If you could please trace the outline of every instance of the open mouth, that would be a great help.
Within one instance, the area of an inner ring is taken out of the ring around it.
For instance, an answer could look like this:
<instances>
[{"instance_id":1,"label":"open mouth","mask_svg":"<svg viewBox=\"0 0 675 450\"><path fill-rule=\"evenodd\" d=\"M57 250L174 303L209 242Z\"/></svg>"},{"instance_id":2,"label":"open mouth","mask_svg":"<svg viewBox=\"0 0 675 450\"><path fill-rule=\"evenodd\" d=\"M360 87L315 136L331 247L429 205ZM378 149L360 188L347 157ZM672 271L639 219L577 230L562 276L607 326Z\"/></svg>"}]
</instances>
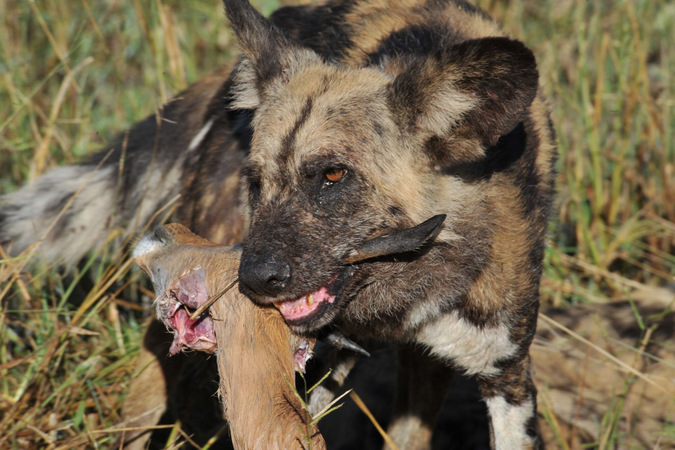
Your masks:
<instances>
[{"instance_id":1,"label":"open mouth","mask_svg":"<svg viewBox=\"0 0 675 450\"><path fill-rule=\"evenodd\" d=\"M325 303L334 303L335 299L335 295L331 295L326 287L321 288L298 299L294 300L279 302L274 303L284 318L288 321L296 321L304 319L314 314Z\"/></svg>"},{"instance_id":2,"label":"open mouth","mask_svg":"<svg viewBox=\"0 0 675 450\"><path fill-rule=\"evenodd\" d=\"M275 307L279 310L286 322L292 325L296 325L303 324L312 320L317 319L334 307L339 300L340 294L346 282L353 273L353 267L346 267L337 274L332 277L325 285L315 290L296 299L280 301L274 302Z\"/></svg>"},{"instance_id":3,"label":"open mouth","mask_svg":"<svg viewBox=\"0 0 675 450\"><path fill-rule=\"evenodd\" d=\"M348 253L341 259L342 267L326 284L298 298L273 301L274 306L278 309L287 323L298 330L306 331L319 328L329 323L337 314L331 314L342 301L342 292L347 282L357 269L355 264L365 261L387 256L419 251L429 241L437 235L447 215L439 214L413 227L401 229L394 229L369 239Z\"/></svg>"}]
</instances>

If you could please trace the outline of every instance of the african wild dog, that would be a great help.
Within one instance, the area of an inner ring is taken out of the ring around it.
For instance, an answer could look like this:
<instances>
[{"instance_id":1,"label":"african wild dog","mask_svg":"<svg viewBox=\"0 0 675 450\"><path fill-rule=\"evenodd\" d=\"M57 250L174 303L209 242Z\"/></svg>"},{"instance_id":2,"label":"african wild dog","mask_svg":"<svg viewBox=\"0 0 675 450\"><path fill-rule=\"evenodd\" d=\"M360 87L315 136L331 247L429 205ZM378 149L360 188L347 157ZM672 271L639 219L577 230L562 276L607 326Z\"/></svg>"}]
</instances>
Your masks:
<instances>
[{"instance_id":1,"label":"african wild dog","mask_svg":"<svg viewBox=\"0 0 675 450\"><path fill-rule=\"evenodd\" d=\"M522 43L511 39L482 11L460 0L343 0L281 9L266 21L246 1L226 1L227 13L243 52L233 70L224 69L202 80L163 108L162 119L151 116L86 164L58 169L7 198L0 207L0 242L13 241L14 253L25 248L48 229L49 222L86 180L86 184L41 245L45 257L75 260L102 239L110 226L131 232L178 192L184 195L175 219L215 242L230 244L245 238L240 270L241 290L260 306L276 305L294 332L311 334L325 328L339 329L355 340L378 339L401 345L401 373L415 379L434 379L433 392L428 383L403 383L390 431L397 442L408 448L427 446L443 392L454 369L475 375L488 406L496 448L537 447L535 389L531 379L528 349L536 324L539 282L548 215L553 194L554 142L545 103L539 92L535 57ZM416 251L346 263L356 250L375 237L411 227L439 214L447 215L440 231Z\"/></svg>"}]
</instances>

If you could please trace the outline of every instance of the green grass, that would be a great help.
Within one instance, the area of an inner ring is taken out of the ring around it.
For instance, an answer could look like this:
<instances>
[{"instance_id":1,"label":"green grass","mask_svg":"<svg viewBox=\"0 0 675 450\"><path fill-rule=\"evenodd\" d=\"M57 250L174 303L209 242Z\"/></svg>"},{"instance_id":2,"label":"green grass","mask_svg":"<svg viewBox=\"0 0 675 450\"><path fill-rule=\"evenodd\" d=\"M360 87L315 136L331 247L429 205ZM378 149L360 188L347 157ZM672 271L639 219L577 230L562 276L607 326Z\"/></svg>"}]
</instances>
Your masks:
<instances>
[{"instance_id":1,"label":"green grass","mask_svg":"<svg viewBox=\"0 0 675 450\"><path fill-rule=\"evenodd\" d=\"M542 290L544 303L558 306L610 302L652 289L675 284L675 36L675 3L664 0L553 0L525 1L479 0L479 4L536 52L544 90L550 102L559 145L558 194ZM233 58L233 41L218 0L140 0L55 2L42 0L0 1L0 193L9 192L56 165L72 163L108 142L115 134L159 108L168 98L211 70ZM53 270L23 271L23 259L0 259L0 447L110 446L117 433L100 431L120 423L120 407L142 336L141 324L148 311L140 306L145 291L135 272L130 280L124 254L110 251L65 274ZM630 445L630 437L617 432L617 421L630 411L618 395L598 422L597 447ZM672 411L671 422L662 425L664 439L675 439ZM276 8L276 2L256 2L266 13ZM616 390L630 389L632 378Z\"/></svg>"}]
</instances>

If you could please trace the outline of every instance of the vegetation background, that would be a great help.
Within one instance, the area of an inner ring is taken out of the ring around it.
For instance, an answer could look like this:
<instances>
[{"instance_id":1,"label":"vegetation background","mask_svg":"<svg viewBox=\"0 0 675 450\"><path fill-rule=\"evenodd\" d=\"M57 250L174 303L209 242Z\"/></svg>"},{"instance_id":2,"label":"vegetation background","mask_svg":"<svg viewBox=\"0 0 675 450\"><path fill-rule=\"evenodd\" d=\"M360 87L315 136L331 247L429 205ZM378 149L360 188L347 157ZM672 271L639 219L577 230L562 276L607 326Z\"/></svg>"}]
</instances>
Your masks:
<instances>
[{"instance_id":1,"label":"vegetation background","mask_svg":"<svg viewBox=\"0 0 675 450\"><path fill-rule=\"evenodd\" d=\"M672 326L675 280L675 3L667 0L506 0L477 0L477 4L502 23L508 32L525 42L537 55L543 87L550 101L559 144L557 217L553 220L542 291L544 304L571 309L582 304L605 304L667 293L660 314L644 317L635 308L632 319L641 331L633 340L633 351L640 351L657 327ZM42 0L0 0L0 193L9 193L54 166L73 163L110 140L115 134L148 115L189 84L234 57L236 49L218 0L76 0L65 2ZM0 256L0 448L109 447L119 431L120 408L141 340L143 318L150 314L145 280L127 262L126 245L118 251L108 245L66 274L53 268L26 269L27 255L15 259ZM618 425L630 419L630 405L618 401L637 378L629 372L602 416L594 417L600 431L591 447L630 447L632 430ZM665 448L675 444L675 408L671 408L655 439ZM639 357L670 370L670 393L675 374L673 363L642 353ZM272 0L253 1L266 14L281 5ZM675 340L654 343L673 353ZM177 424L171 439L184 439ZM558 445L566 447L574 443L558 436ZM547 418L555 432L556 417Z\"/></svg>"}]
</instances>

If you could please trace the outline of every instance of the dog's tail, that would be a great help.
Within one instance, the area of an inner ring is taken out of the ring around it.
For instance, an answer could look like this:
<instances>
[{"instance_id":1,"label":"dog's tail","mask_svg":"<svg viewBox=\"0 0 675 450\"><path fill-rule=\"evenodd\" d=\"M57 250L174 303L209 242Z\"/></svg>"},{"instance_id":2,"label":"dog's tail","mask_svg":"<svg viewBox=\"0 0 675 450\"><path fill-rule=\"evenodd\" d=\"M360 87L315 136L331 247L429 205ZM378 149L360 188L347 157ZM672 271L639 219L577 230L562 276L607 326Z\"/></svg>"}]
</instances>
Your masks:
<instances>
[{"instance_id":1,"label":"dog's tail","mask_svg":"<svg viewBox=\"0 0 675 450\"><path fill-rule=\"evenodd\" d=\"M163 110L149 117L118 137L113 145L101 151L84 163L57 168L43 175L33 183L0 198L0 245L13 256L29 248L34 249L48 262L70 265L83 257L85 253L106 241L112 234L125 238L140 231L155 217L157 212L176 202L191 158L210 131L213 121L205 114L209 97L217 86L196 86L165 106Z\"/></svg>"}]
</instances>

